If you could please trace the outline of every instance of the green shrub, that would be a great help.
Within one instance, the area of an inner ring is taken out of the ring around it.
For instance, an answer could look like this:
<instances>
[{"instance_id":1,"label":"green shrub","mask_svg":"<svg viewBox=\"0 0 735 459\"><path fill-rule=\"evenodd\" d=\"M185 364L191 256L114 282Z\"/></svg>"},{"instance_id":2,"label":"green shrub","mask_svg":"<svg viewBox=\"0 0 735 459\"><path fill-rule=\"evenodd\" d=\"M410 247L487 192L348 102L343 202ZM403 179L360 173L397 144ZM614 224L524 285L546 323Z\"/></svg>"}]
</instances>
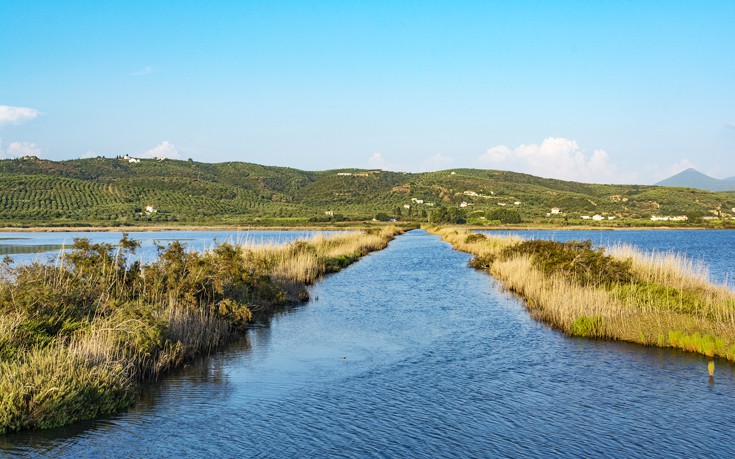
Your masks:
<instances>
[{"instance_id":1,"label":"green shrub","mask_svg":"<svg viewBox=\"0 0 735 459\"><path fill-rule=\"evenodd\" d=\"M522 222L521 216L519 212L513 209L499 208L501 209L495 209L486 213L486 218L489 220L494 220L499 221L502 223L508 223L513 224Z\"/></svg>"},{"instance_id":2,"label":"green shrub","mask_svg":"<svg viewBox=\"0 0 735 459\"><path fill-rule=\"evenodd\" d=\"M470 244L486 240L487 239L485 235L478 233L469 233L465 238L465 243Z\"/></svg>"},{"instance_id":3,"label":"green shrub","mask_svg":"<svg viewBox=\"0 0 735 459\"><path fill-rule=\"evenodd\" d=\"M630 260L620 261L604 254L603 248L593 249L591 241L576 241L560 242L544 240L527 240L504 249L501 255L505 260L516 255L530 255L536 267L547 275L560 274L582 285L591 285L596 286L617 284L631 282L634 278Z\"/></svg>"},{"instance_id":4,"label":"green shrub","mask_svg":"<svg viewBox=\"0 0 735 459\"><path fill-rule=\"evenodd\" d=\"M574 320L570 325L568 332L571 336L590 337L599 337L603 335L603 318L596 316L592 317L582 316Z\"/></svg>"}]
</instances>

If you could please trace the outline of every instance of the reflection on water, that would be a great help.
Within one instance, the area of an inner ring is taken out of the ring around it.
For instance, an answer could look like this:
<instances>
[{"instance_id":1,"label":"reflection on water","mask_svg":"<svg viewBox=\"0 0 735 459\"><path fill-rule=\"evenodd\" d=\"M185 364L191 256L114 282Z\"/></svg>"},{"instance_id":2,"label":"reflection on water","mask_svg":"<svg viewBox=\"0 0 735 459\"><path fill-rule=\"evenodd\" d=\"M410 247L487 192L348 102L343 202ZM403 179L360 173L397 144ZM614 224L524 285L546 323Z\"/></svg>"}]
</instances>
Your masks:
<instances>
[{"instance_id":1,"label":"reflection on water","mask_svg":"<svg viewBox=\"0 0 735 459\"><path fill-rule=\"evenodd\" d=\"M131 257L131 261L151 262L158 257L158 246L165 246L174 241L181 241L191 251L204 251L212 249L221 243L284 243L299 239L312 237L318 234L333 234L335 231L161 231L157 232L127 232L130 238L142 244ZM0 243L0 255L13 255L13 262L17 264L27 264L36 261L44 262L53 257L57 256L62 248L69 248L76 238L87 238L93 243L104 243L116 246L122 236L122 232L83 232L24 232L20 233L0 232L0 241L14 241L10 244Z\"/></svg>"},{"instance_id":2,"label":"reflection on water","mask_svg":"<svg viewBox=\"0 0 735 459\"><path fill-rule=\"evenodd\" d=\"M246 338L223 350L175 372L145 389L140 404L126 413L66 429L9 435L1 445L6 454L60 457L516 457L572 456L639 457L730 456L735 447L731 427L735 421L735 373L732 365L718 361L714 384L708 380L707 359L677 351L566 337L533 320L518 301L500 290L487 275L467 268L468 255L452 251L448 245L422 231L413 231L391 243L387 250L374 254L313 287L310 304L276 314L268 327L250 330Z\"/></svg>"},{"instance_id":3,"label":"reflection on water","mask_svg":"<svg viewBox=\"0 0 735 459\"><path fill-rule=\"evenodd\" d=\"M61 245L52 244L32 245L0 244L0 255L35 254L42 253L57 252L57 253L64 247Z\"/></svg>"}]
</instances>

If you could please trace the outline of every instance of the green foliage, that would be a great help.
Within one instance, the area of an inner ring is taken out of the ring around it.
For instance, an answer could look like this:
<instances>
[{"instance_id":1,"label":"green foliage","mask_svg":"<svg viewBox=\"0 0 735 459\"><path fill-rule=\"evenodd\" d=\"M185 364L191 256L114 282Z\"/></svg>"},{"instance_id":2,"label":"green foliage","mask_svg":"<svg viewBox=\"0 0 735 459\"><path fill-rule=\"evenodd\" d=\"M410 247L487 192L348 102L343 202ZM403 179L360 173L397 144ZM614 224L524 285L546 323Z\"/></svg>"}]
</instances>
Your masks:
<instances>
[{"instance_id":1,"label":"green foliage","mask_svg":"<svg viewBox=\"0 0 735 459\"><path fill-rule=\"evenodd\" d=\"M599 337L603 336L603 320L601 317L597 316L592 317L580 316L571 323L569 330L569 334L573 336L588 337Z\"/></svg>"},{"instance_id":2,"label":"green foliage","mask_svg":"<svg viewBox=\"0 0 735 459\"><path fill-rule=\"evenodd\" d=\"M0 362L0 434L26 429L39 429L56 427L120 410L133 402L135 395L134 387L120 364L97 364L56 348L34 349L20 357L19 362Z\"/></svg>"},{"instance_id":3,"label":"green foliage","mask_svg":"<svg viewBox=\"0 0 735 459\"><path fill-rule=\"evenodd\" d=\"M630 261L620 261L604 254L603 248L593 249L591 241L574 241L562 242L543 240L527 240L509 247L503 250L502 255L506 259L518 255L530 255L535 265L547 275L560 274L582 285L591 285L596 286L629 283L634 279Z\"/></svg>"},{"instance_id":4,"label":"green foliage","mask_svg":"<svg viewBox=\"0 0 735 459\"><path fill-rule=\"evenodd\" d=\"M456 224L462 224L466 223L466 217L465 213L462 209L455 207L448 207L441 206L432 211L429 217L429 221L434 224L441 224L445 223Z\"/></svg>"},{"instance_id":5,"label":"green foliage","mask_svg":"<svg viewBox=\"0 0 735 459\"><path fill-rule=\"evenodd\" d=\"M465 237L465 241L463 241L467 244L470 244L479 242L487 240L487 238L485 235L478 233L470 233Z\"/></svg>"},{"instance_id":6,"label":"green foliage","mask_svg":"<svg viewBox=\"0 0 735 459\"><path fill-rule=\"evenodd\" d=\"M499 208L501 209L495 209L486 213L486 218L489 220L496 220L502 223L508 223L512 224L517 223L521 223L522 220L519 212L515 210L511 209Z\"/></svg>"},{"instance_id":7,"label":"green foliage","mask_svg":"<svg viewBox=\"0 0 735 459\"><path fill-rule=\"evenodd\" d=\"M668 340L671 347L682 349L691 352L696 352L711 357L718 355L735 355L735 353L731 354L733 350L726 350L724 340L710 335L705 335L698 333L689 334L679 331L672 331L668 333Z\"/></svg>"},{"instance_id":8,"label":"green foliage","mask_svg":"<svg viewBox=\"0 0 735 459\"><path fill-rule=\"evenodd\" d=\"M127 260L139 245L124 235L118 244L93 244L87 239L77 239L69 252L55 265L36 264L14 267L7 263L2 265L3 275L0 279L0 434L22 429L54 427L116 411L133 403L137 381L156 377L159 373L219 344L234 332L242 330L253 320L253 311L263 314L286 302L309 299L303 281L289 279L276 281L270 276L279 261L298 260L299 256L308 254L317 259L315 276L341 269L369 251L382 248L397 230L382 228L380 232L364 239L360 237L320 240L319 244L300 241L289 244L285 253L280 249L244 250L242 246L223 244L208 253L189 252L179 241L159 249L159 260L142 266ZM324 252L341 245L349 246L351 253L328 257Z\"/></svg>"}]
</instances>

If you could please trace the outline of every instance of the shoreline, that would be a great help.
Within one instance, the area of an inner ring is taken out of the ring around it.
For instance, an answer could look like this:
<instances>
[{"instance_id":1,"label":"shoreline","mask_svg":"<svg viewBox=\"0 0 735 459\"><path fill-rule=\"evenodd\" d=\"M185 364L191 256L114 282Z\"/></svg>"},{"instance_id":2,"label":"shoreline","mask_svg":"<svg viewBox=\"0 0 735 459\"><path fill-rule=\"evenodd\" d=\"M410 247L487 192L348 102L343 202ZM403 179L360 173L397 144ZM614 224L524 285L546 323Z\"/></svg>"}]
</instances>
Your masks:
<instances>
[{"instance_id":1,"label":"shoreline","mask_svg":"<svg viewBox=\"0 0 735 459\"><path fill-rule=\"evenodd\" d=\"M735 324L733 317L735 294L727 285L714 283L691 261L675 253L665 254L650 253L625 245L612 249L594 248L591 242L561 242L542 240L527 240L511 235L484 235L454 226L428 228L430 232L438 235L455 249L472 255L469 265L490 275L505 289L519 297L532 317L570 336L620 341L655 347L678 349L714 358L718 357L735 363Z\"/></svg>"},{"instance_id":2,"label":"shoreline","mask_svg":"<svg viewBox=\"0 0 735 459\"><path fill-rule=\"evenodd\" d=\"M49 281L39 286L36 276L13 276L0 278L0 291L13 297L14 310L6 309L0 316L0 329L13 347L0 348L5 353L0 361L0 436L17 431L59 427L123 410L135 404L141 386L203 354L218 350L236 336L245 332L255 323L267 322L279 309L306 303L310 299L307 287L329 274L338 272L373 252L385 249L393 239L407 231L394 225L359 233L312 237L281 246L223 246L207 254L185 253L180 246L172 246L154 262L142 266L126 263L127 256L137 247L124 237L121 241L123 256L115 256L111 245L80 244L76 254L83 267L73 264L60 267L37 265L30 268L33 273L47 279L63 276L65 286L59 287ZM33 329L28 326L40 317L63 324L58 330ZM59 290L65 294L53 299L51 308L39 303L36 292Z\"/></svg>"},{"instance_id":3,"label":"shoreline","mask_svg":"<svg viewBox=\"0 0 735 459\"><path fill-rule=\"evenodd\" d=\"M274 226L216 225L203 225L169 226L165 225L147 226L120 226L116 227L96 226L85 227L73 226L46 227L42 226L20 228L18 227L0 227L0 232L47 232L51 233L56 232L153 232L176 231L311 231L309 230L318 231L322 230L333 231L338 231L363 230L369 228L379 228L390 225L365 224L361 225L355 224L347 226L326 225L322 226Z\"/></svg>"},{"instance_id":4,"label":"shoreline","mask_svg":"<svg viewBox=\"0 0 735 459\"><path fill-rule=\"evenodd\" d=\"M40 226L18 227L0 227L0 232L16 233L29 232L153 232L178 231L327 231L342 231L363 230L367 228L381 228L387 226L397 226L411 228L433 226L429 223L415 222L396 222L392 223L364 222L350 222L343 225L328 224L322 225L273 226L247 225L161 225L139 226ZM616 231L695 230L699 231L716 230L734 230L735 228L715 228L703 226L629 226L631 227L574 225L564 226L523 224L517 226L511 225L485 226L481 225L462 225L461 227L468 230L501 231L542 231L546 230L563 231Z\"/></svg>"}]
</instances>

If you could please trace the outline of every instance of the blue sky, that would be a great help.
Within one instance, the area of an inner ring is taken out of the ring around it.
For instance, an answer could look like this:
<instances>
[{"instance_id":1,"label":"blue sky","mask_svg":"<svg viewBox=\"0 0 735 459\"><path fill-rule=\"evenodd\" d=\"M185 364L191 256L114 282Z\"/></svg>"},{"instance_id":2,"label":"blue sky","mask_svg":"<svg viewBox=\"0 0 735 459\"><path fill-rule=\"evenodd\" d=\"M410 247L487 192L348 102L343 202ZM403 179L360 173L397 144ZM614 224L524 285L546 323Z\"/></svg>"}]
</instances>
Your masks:
<instances>
[{"instance_id":1,"label":"blue sky","mask_svg":"<svg viewBox=\"0 0 735 459\"><path fill-rule=\"evenodd\" d=\"M0 0L0 156L9 157L30 153L56 160L98 155L164 155L210 162L243 161L313 170L346 167L371 167L414 171L464 167L517 170L543 176L594 182L651 183L690 166L722 179L735 174L735 1L432 2L274 1L165 2L131 1L107 2Z\"/></svg>"}]
</instances>

